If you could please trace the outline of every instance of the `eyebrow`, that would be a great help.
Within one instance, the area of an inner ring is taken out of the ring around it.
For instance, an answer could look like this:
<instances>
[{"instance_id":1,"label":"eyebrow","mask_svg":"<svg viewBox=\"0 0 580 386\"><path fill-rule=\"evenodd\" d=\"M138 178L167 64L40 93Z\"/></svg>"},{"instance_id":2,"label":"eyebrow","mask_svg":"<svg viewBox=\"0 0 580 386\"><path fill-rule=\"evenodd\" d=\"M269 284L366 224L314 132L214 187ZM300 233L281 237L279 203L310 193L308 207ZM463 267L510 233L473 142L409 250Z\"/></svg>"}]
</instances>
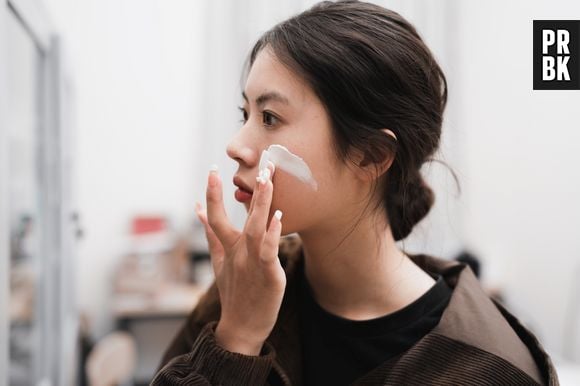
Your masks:
<instances>
[{"instance_id":1,"label":"eyebrow","mask_svg":"<svg viewBox=\"0 0 580 386\"><path fill-rule=\"evenodd\" d=\"M255 101L258 106L260 107L262 106L269 101L276 101L285 104L289 105L289 102L287 98L281 94L275 91L271 91L263 94L257 97ZM248 101L248 98L244 91L242 91L242 95L245 100Z\"/></svg>"}]
</instances>

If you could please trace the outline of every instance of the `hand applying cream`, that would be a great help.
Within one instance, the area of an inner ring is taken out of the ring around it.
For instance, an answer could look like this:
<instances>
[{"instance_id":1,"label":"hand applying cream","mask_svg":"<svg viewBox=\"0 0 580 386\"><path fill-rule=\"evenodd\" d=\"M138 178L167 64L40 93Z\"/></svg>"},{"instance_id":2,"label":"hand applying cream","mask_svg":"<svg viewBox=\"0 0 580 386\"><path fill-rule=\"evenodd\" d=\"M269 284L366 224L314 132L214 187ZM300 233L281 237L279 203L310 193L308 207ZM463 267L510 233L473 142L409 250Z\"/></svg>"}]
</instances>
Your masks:
<instances>
[{"instance_id":1,"label":"hand applying cream","mask_svg":"<svg viewBox=\"0 0 580 386\"><path fill-rule=\"evenodd\" d=\"M263 166L260 163L260 169L258 177L256 177L257 182L261 183L265 183L270 177L272 172L271 172L270 168L266 167L268 166L268 162L266 161Z\"/></svg>"},{"instance_id":2,"label":"hand applying cream","mask_svg":"<svg viewBox=\"0 0 580 386\"><path fill-rule=\"evenodd\" d=\"M262 152L259 164L260 175L256 178L266 177L267 179L270 175L262 176L262 173L266 173L270 171L267 167L268 161L272 162L276 167L283 170L311 186L313 190L318 190L318 186L316 181L313 177L310 169L304 160L291 152L284 146L277 144L273 144L268 147L268 149Z\"/></svg>"}]
</instances>

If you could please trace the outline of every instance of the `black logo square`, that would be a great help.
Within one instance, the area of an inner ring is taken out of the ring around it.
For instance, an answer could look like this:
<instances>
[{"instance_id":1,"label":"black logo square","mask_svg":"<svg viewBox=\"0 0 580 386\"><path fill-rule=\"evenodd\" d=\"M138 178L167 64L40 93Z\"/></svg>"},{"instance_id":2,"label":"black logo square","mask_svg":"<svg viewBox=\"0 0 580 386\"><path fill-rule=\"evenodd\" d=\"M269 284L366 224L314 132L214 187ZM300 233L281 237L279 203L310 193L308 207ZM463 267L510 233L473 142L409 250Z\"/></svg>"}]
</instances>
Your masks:
<instances>
[{"instance_id":1,"label":"black logo square","mask_svg":"<svg viewBox=\"0 0 580 386\"><path fill-rule=\"evenodd\" d=\"M580 20L533 20L533 90L580 90Z\"/></svg>"}]
</instances>

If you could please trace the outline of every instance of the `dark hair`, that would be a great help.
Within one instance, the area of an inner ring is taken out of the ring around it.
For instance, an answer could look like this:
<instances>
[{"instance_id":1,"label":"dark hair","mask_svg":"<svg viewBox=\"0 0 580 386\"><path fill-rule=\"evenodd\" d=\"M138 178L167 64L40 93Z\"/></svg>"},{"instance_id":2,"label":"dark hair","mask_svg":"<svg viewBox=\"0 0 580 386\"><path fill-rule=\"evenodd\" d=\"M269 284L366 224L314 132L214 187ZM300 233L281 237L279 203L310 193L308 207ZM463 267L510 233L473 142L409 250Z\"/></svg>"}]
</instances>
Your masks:
<instances>
[{"instance_id":1,"label":"dark hair","mask_svg":"<svg viewBox=\"0 0 580 386\"><path fill-rule=\"evenodd\" d=\"M420 172L420 166L430 158L439 146L443 116L447 100L447 81L441 69L414 27L398 13L370 3L349 0L336 2L324 1L297 15L278 24L263 34L255 44L248 58L250 68L261 49L269 46L280 61L309 84L328 112L334 132L334 146L339 160L353 162L353 155L357 154L364 159L355 165L362 166L373 164L377 167L393 159L391 166L375 183L373 192L378 199L375 207L384 206L395 241L404 239L418 222L426 216L434 203L434 193L424 180ZM380 130L386 128L395 132L396 140ZM375 194L378 186L380 194Z\"/></svg>"}]
</instances>

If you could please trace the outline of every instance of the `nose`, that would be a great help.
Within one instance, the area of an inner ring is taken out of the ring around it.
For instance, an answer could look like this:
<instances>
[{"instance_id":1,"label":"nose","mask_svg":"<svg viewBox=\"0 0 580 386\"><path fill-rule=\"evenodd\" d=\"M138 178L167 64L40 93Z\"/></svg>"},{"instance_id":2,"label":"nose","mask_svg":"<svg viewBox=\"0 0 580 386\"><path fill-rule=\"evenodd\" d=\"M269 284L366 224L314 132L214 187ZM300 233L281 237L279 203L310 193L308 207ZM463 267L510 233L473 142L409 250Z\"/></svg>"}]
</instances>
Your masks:
<instances>
[{"instance_id":1,"label":"nose","mask_svg":"<svg viewBox=\"0 0 580 386\"><path fill-rule=\"evenodd\" d=\"M243 129L236 133L227 145L226 152L228 156L240 164L240 166L243 166L247 168L253 168L258 162L257 149L256 151L255 146L251 146L249 141L245 135Z\"/></svg>"}]
</instances>

